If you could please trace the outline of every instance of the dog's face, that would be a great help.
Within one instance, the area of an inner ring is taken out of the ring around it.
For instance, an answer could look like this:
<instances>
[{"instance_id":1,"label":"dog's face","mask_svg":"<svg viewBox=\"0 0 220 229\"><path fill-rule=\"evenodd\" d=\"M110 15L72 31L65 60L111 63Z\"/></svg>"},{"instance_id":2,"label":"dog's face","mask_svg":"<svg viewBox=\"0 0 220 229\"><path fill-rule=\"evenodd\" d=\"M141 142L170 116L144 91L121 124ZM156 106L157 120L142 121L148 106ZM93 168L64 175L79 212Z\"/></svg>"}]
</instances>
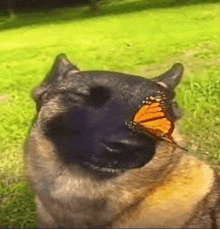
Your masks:
<instances>
[{"instance_id":1,"label":"dog's face","mask_svg":"<svg viewBox=\"0 0 220 229\"><path fill-rule=\"evenodd\" d=\"M179 112L173 101L174 94L173 89L179 81L183 70L182 65L178 64L174 65L169 71L152 81L143 78L115 73L103 72L80 72L63 56L58 56L50 73L46 78L44 84L36 90L35 96L38 112L35 127L39 129L44 136L52 142L55 147L57 154L63 162L69 165L79 164L90 171L104 177L108 174L114 175L120 173L129 169L141 167L151 160L154 155L157 141L150 136L130 130L125 123L131 120L143 100L147 97L153 97L162 92L166 98L165 104L169 111L169 117L174 122L179 116Z\"/></svg>"}]
</instances>

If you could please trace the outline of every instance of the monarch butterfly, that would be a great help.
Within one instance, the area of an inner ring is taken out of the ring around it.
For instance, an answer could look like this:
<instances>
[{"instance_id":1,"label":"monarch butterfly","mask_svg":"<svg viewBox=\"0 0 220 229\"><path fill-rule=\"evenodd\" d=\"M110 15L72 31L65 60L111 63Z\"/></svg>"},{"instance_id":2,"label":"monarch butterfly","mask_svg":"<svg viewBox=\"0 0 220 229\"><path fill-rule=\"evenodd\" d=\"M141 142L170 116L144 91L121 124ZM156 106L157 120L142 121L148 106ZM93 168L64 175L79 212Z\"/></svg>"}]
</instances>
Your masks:
<instances>
[{"instance_id":1,"label":"monarch butterfly","mask_svg":"<svg viewBox=\"0 0 220 229\"><path fill-rule=\"evenodd\" d=\"M143 101L141 106L140 106L138 111L135 114L130 122L126 122L126 124L130 129L137 130L140 132L150 135L150 136L160 140L165 140L173 143L180 148L185 150L187 151L188 150L180 146L173 140L172 135L174 128L174 122L169 118L167 109L165 106L164 99L165 101L166 97L162 92L159 92L159 94L160 95L147 97L145 101Z\"/></svg>"}]
</instances>

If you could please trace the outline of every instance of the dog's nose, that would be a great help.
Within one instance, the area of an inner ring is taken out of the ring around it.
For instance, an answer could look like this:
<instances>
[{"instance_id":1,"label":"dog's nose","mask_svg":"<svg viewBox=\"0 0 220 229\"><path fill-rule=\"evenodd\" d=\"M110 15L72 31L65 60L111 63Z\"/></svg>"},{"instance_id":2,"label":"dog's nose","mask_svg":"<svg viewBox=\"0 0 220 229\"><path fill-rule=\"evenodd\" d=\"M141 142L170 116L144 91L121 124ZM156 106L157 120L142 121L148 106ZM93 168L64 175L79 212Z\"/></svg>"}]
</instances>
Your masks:
<instances>
[{"instance_id":1,"label":"dog's nose","mask_svg":"<svg viewBox=\"0 0 220 229\"><path fill-rule=\"evenodd\" d=\"M123 151L127 151L133 152L138 150L144 147L144 145L139 142L135 141L136 140L124 139L119 139L115 141L104 141L100 143L104 146L104 148L110 152L115 153L119 153Z\"/></svg>"}]
</instances>

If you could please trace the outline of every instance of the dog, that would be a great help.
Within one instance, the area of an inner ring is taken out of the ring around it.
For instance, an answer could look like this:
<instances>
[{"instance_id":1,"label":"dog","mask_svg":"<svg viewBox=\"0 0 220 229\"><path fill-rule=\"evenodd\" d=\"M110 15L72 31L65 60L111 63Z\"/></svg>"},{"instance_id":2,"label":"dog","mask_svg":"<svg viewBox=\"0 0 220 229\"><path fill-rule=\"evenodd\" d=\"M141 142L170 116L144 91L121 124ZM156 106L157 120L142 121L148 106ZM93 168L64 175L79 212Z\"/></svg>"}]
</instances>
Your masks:
<instances>
[{"instance_id":1,"label":"dog","mask_svg":"<svg viewBox=\"0 0 220 229\"><path fill-rule=\"evenodd\" d=\"M38 224L38 228L206 228L220 228L220 173L212 170L209 165L188 154L184 147L184 142L177 130L177 121L181 116L181 112L175 100L175 88L180 82L183 72L183 64L174 64L172 68L163 74L151 80L136 76L112 72L94 71L80 71L77 66L69 61L65 55L61 54L56 59L51 70L41 85L35 90L34 97L36 104L37 112L27 144L27 160L29 177L36 194L37 211L40 219Z\"/></svg>"}]
</instances>

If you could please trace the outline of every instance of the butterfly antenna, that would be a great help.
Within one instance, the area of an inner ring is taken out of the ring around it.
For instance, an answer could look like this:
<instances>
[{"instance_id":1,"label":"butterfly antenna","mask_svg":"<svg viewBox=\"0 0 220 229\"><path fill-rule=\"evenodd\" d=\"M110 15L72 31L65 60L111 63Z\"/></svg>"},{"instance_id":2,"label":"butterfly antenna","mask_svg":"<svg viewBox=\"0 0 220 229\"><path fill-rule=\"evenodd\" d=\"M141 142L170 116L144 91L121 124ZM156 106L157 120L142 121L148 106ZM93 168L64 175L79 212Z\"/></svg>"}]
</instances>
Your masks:
<instances>
[{"instance_id":1,"label":"butterfly antenna","mask_svg":"<svg viewBox=\"0 0 220 229\"><path fill-rule=\"evenodd\" d=\"M178 144L172 139L170 139L166 137L162 137L162 139L172 143L174 144L179 148L185 151L188 151L188 149L184 147L183 147Z\"/></svg>"},{"instance_id":2,"label":"butterfly antenna","mask_svg":"<svg viewBox=\"0 0 220 229\"><path fill-rule=\"evenodd\" d=\"M183 150L188 152L188 149L184 147L180 146L180 145L173 141L174 144L179 148Z\"/></svg>"}]
</instances>

